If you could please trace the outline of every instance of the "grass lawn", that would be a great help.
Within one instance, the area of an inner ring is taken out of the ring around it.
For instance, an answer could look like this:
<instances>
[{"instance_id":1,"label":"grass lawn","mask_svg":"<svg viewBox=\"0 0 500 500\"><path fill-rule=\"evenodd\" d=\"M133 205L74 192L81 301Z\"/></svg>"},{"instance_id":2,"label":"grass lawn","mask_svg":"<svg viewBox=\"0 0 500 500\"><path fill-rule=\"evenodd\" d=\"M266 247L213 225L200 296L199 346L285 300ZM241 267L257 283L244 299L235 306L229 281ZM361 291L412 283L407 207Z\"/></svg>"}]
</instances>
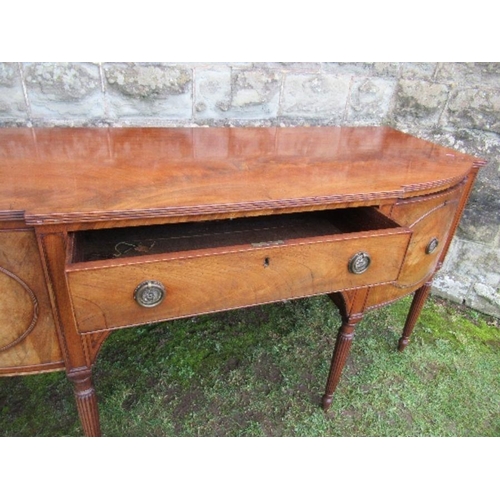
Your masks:
<instances>
[{"instance_id":1,"label":"grass lawn","mask_svg":"<svg viewBox=\"0 0 500 500\"><path fill-rule=\"evenodd\" d=\"M104 345L94 371L94 378L99 400L102 431L104 436L500 436L500 321L437 299L429 299L406 352L398 353L396 347L410 301L406 299L383 309L369 313L358 326L350 357L329 412L325 414L319 407L340 318L327 297L317 297L114 332ZM0 378L0 427L2 436L79 436L81 431L70 385L63 372L44 375Z\"/></svg>"}]
</instances>

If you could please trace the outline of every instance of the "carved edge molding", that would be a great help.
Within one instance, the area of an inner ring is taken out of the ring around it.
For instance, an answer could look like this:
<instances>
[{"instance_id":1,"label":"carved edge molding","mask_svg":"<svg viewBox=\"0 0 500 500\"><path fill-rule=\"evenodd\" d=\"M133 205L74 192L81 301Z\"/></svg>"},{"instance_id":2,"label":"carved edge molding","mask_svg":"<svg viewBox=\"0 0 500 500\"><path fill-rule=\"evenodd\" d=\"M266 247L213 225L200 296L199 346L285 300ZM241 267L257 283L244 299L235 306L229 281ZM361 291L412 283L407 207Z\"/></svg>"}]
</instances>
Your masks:
<instances>
[{"instance_id":1,"label":"carved edge molding","mask_svg":"<svg viewBox=\"0 0 500 500\"><path fill-rule=\"evenodd\" d=\"M4 273L9 277L17 282L28 294L32 302L33 306L33 315L30 324L27 328L19 337L8 344L0 347L0 352L3 352L17 345L25 339L33 330L38 319L39 309L38 302L34 293L31 289L23 280L13 273L4 268L0 266L0 272Z\"/></svg>"},{"instance_id":2,"label":"carved edge molding","mask_svg":"<svg viewBox=\"0 0 500 500\"><path fill-rule=\"evenodd\" d=\"M288 209L310 207L326 204L364 202L373 202L386 199L405 198L419 191L426 192L430 190L440 190L458 183L468 174L464 173L463 175L419 184L403 186L398 190L369 193L349 194L286 199L252 201L237 203L225 203L194 206L176 206L145 209L90 212L52 213L42 214L24 214L27 225L57 224L62 223L83 223L125 219L129 220L184 216L215 214L233 212L249 212L270 209Z\"/></svg>"},{"instance_id":3,"label":"carved edge molding","mask_svg":"<svg viewBox=\"0 0 500 500\"><path fill-rule=\"evenodd\" d=\"M7 211L2 210L1 212L0 210L0 221L24 221L24 211L7 210Z\"/></svg>"}]
</instances>

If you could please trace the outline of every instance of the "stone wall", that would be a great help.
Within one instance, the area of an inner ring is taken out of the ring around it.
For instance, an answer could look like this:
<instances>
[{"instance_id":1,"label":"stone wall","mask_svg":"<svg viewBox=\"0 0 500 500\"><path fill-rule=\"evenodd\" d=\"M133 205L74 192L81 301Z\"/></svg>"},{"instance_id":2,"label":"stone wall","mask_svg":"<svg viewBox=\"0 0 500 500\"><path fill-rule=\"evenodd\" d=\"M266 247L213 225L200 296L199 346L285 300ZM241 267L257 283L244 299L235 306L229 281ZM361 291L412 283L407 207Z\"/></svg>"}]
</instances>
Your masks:
<instances>
[{"instance_id":1,"label":"stone wall","mask_svg":"<svg viewBox=\"0 0 500 500\"><path fill-rule=\"evenodd\" d=\"M489 164L481 173L444 267L435 281L434 293L500 317L500 63L140 63L0 63L0 126L218 126L371 125L389 125L404 131L487 159Z\"/></svg>"}]
</instances>

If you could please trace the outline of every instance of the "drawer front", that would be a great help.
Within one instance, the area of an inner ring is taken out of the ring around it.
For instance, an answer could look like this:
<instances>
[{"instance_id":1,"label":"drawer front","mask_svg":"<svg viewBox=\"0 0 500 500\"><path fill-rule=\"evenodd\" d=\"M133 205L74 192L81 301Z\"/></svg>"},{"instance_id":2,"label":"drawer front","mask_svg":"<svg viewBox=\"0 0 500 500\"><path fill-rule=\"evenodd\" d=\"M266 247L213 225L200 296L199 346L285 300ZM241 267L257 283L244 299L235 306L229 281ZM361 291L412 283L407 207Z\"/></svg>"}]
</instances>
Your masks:
<instances>
[{"instance_id":1,"label":"drawer front","mask_svg":"<svg viewBox=\"0 0 500 500\"><path fill-rule=\"evenodd\" d=\"M435 270L439 259L448 239L452 223L457 211L464 188L464 183L442 193L400 201L393 206L388 212L392 218L401 224L409 227L413 232L408 248L405 260L396 283L372 288L366 302L366 308L374 308L397 299L411 293L423 285ZM438 243L434 251L429 252L429 243L434 240Z\"/></svg>"},{"instance_id":2,"label":"drawer front","mask_svg":"<svg viewBox=\"0 0 500 500\"><path fill-rule=\"evenodd\" d=\"M443 192L430 195L417 197L398 201L393 207L389 214L391 218L403 226L412 226L416 223L430 214L435 210L443 206L450 205L456 206L460 200L466 184L462 183Z\"/></svg>"},{"instance_id":3,"label":"drawer front","mask_svg":"<svg viewBox=\"0 0 500 500\"><path fill-rule=\"evenodd\" d=\"M430 196L402 202L395 205L391 213L391 217L402 225L408 226L413 232L404 265L398 280L398 286L404 288L413 286L431 275L435 268L448 239L450 230L458 208L463 189L463 184L440 195Z\"/></svg>"},{"instance_id":4,"label":"drawer front","mask_svg":"<svg viewBox=\"0 0 500 500\"><path fill-rule=\"evenodd\" d=\"M80 333L103 330L241 307L359 287L396 280L407 249L410 233L405 229L390 232L372 233L368 236L339 235L327 241L316 241L231 251L222 250L204 254L196 254L175 258L158 256L156 261L130 262L126 264L106 263L102 266L68 270L68 279L78 326ZM160 282L165 288L165 298L155 307L142 307L133 296L140 284L148 281ZM367 270L357 275L349 270L349 263L353 256L361 252L369 254L371 261Z\"/></svg>"}]
</instances>

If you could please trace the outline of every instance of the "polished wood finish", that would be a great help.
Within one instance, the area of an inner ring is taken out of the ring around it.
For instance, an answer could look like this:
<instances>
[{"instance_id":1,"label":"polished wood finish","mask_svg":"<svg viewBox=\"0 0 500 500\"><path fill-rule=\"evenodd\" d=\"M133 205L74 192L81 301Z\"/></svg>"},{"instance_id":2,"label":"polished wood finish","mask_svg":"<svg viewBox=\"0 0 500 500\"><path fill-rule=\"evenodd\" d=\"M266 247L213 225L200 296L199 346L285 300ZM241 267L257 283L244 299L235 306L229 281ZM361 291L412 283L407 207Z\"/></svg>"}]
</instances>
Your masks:
<instances>
[{"instance_id":1,"label":"polished wood finish","mask_svg":"<svg viewBox=\"0 0 500 500\"><path fill-rule=\"evenodd\" d=\"M11 375L25 373L36 373L63 369L64 365L54 323L49 297L46 286L34 231L26 228L0 230L0 288L1 292L0 307L0 374Z\"/></svg>"},{"instance_id":2,"label":"polished wood finish","mask_svg":"<svg viewBox=\"0 0 500 500\"><path fill-rule=\"evenodd\" d=\"M403 331L403 333L398 343L398 350L403 351L409 343L410 337L412 333L426 300L430 293L432 284L431 282L427 282L415 292L408 316Z\"/></svg>"},{"instance_id":3,"label":"polished wood finish","mask_svg":"<svg viewBox=\"0 0 500 500\"><path fill-rule=\"evenodd\" d=\"M411 228L412 236L398 280L394 283L371 288L366 304L367 310L391 302L420 288L434 273L439 264L444 258L446 254L445 246L451 232L453 220L458 209L460 201L463 197L466 185L464 181L457 186L440 193L401 200L393 205L383 207L382 211L398 222L401 226ZM437 238L439 243L435 251L430 254L426 253L426 248L432 238Z\"/></svg>"},{"instance_id":4,"label":"polished wood finish","mask_svg":"<svg viewBox=\"0 0 500 500\"><path fill-rule=\"evenodd\" d=\"M265 236L270 240L243 244L165 253L159 255L83 263L67 266L67 273L78 330L84 333L223 310L327 293L338 290L394 281L398 277L410 236L408 230L398 227L376 230L279 240L274 233ZM142 308L133 300L133 292L140 283L148 279L160 281L166 287L167 295L164 301L155 308ZM349 273L347 264L352 256L361 251L369 252L372 260L369 269L363 274Z\"/></svg>"},{"instance_id":5,"label":"polished wood finish","mask_svg":"<svg viewBox=\"0 0 500 500\"><path fill-rule=\"evenodd\" d=\"M323 409L326 411L330 408L333 398L333 394L339 382L344 366L349 354L355 332L355 327L362 319L369 288L361 288L354 293L348 309L341 310L342 316L342 324L339 330L331 362L330 369L326 385L325 392L322 398Z\"/></svg>"},{"instance_id":6,"label":"polished wood finish","mask_svg":"<svg viewBox=\"0 0 500 500\"><path fill-rule=\"evenodd\" d=\"M68 374L68 378L73 382L74 393L78 412L85 435L89 437L99 437L101 434L98 408L96 395L92 380L91 370L84 370L82 371L73 371Z\"/></svg>"},{"instance_id":7,"label":"polished wood finish","mask_svg":"<svg viewBox=\"0 0 500 500\"><path fill-rule=\"evenodd\" d=\"M382 200L404 198L418 193L435 192L454 185L466 176L476 159L387 128L344 128L309 127L305 128L85 129L0 129L0 170L12 180L0 184L0 217L16 215L31 224L82 223L127 220L128 224L154 218L235 213L255 213L259 211L344 203L355 204L375 204Z\"/></svg>"},{"instance_id":8,"label":"polished wood finish","mask_svg":"<svg viewBox=\"0 0 500 500\"><path fill-rule=\"evenodd\" d=\"M353 340L355 327L366 311L416 292L398 349L406 347L430 289L431 278L442 263L482 161L387 128L300 127L296 128L96 129L0 129L0 281L6 298L0 311L0 373L5 375L64 368L73 386L79 414L85 435L101 435L97 402L91 371L99 351L111 329L326 293L340 309L342 319L323 399L324 410L329 409ZM137 298L137 289L145 293L143 302Z\"/></svg>"}]
</instances>

